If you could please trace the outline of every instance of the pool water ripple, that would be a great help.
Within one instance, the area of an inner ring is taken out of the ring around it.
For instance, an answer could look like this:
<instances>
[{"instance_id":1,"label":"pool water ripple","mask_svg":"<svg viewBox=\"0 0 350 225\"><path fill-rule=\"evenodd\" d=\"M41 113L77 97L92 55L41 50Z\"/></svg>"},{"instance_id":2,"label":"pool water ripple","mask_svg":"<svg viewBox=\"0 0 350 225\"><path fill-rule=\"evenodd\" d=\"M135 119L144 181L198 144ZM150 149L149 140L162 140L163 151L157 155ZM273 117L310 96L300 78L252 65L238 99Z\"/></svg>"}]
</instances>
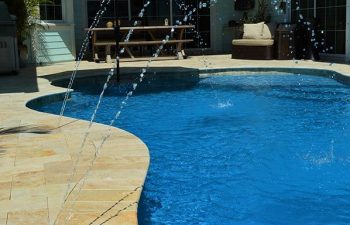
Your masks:
<instances>
[{"instance_id":1,"label":"pool water ripple","mask_svg":"<svg viewBox=\"0 0 350 225\"><path fill-rule=\"evenodd\" d=\"M171 91L164 89L150 90L144 93L137 93L129 101L116 125L137 135L147 144L150 150L151 162L139 208L139 224L144 225L162 224L261 225L319 225L324 224L341 225L350 224L350 88L333 80L321 77L302 75L278 75L248 76L214 76L203 79L195 86L176 90L176 82ZM79 91L73 93L72 99L68 104L66 115L77 118L88 119L93 109L87 108L96 103L98 96L91 85L89 92ZM103 100L97 116L97 122L108 123L123 97L120 93L113 94L112 87ZM39 110L55 113L59 112L60 103L53 103L41 107Z\"/></svg>"}]
</instances>

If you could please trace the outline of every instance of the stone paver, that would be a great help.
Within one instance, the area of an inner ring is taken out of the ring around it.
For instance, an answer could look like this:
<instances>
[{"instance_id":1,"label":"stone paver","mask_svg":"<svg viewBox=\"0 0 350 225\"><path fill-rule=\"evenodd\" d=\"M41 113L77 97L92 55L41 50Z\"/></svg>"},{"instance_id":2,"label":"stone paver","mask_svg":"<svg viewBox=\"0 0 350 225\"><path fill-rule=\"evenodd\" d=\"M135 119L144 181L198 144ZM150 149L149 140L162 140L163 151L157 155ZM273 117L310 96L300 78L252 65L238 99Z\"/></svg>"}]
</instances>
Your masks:
<instances>
[{"instance_id":1,"label":"stone paver","mask_svg":"<svg viewBox=\"0 0 350 225\"><path fill-rule=\"evenodd\" d=\"M121 211L118 216L109 220L104 224L110 224L118 220L118 224L135 224L137 220L136 213L136 203L139 199L149 163L149 157L147 148L141 140L131 134L116 128L111 129L111 138L106 141L93 167L91 164L95 150L93 143L98 144L98 138L103 134L107 133L108 127L104 125L94 124L78 163L76 164L81 142L88 126L88 122L64 117L59 128L57 116L38 112L28 109L25 105L27 101L43 95L64 92L65 89L52 86L47 79L40 77L43 73L32 74L34 70L26 69L16 76L0 76L0 128L15 128L19 126L39 128L48 133L18 132L6 134L0 134L0 224L12 225L83 224L88 224L112 206L117 205L103 215L100 220L106 220L118 211L133 202L133 206ZM75 188L63 204L69 181L71 183L70 188ZM74 64L68 63L60 66L62 71ZM55 72L49 67L43 67L38 70ZM91 170L86 179L82 177L91 166ZM74 165L76 165L76 171L75 176L71 177ZM36 87L27 87L32 84ZM30 77L35 80L28 81Z\"/></svg>"},{"instance_id":2,"label":"stone paver","mask_svg":"<svg viewBox=\"0 0 350 225\"><path fill-rule=\"evenodd\" d=\"M56 79L60 77L68 77L75 65L74 61L41 67L24 69L18 76L0 76L0 128L9 128L21 126L30 126L39 127L48 132L41 134L18 132L7 134L0 134L0 224L13 225L30 225L65 224L69 225L106 224L137 224L137 205L149 164L149 156L147 148L141 140L131 134L116 128L111 129L111 135L91 167L95 147L99 145L101 136L108 130L108 126L94 123L78 164L76 164L80 149L81 141L87 128L88 122L65 117L58 128L58 116L33 111L25 106L26 102L34 98L49 94L65 92L64 88L55 87L51 85L48 79ZM346 74L350 74L350 66L345 64L331 64L327 62L297 61L260 61L232 60L228 54L219 56L191 57L186 60L177 60L157 61L153 62L150 71L156 68L181 72L181 68L202 69L220 68L271 67L291 67L324 69L337 71ZM82 62L79 69L97 74L105 74L113 64ZM139 62L121 62L122 70L138 72L148 63L140 60ZM75 188L64 203L64 198L68 187ZM86 178L82 179L90 166L91 170ZM77 173L72 177L73 167Z\"/></svg>"}]
</instances>

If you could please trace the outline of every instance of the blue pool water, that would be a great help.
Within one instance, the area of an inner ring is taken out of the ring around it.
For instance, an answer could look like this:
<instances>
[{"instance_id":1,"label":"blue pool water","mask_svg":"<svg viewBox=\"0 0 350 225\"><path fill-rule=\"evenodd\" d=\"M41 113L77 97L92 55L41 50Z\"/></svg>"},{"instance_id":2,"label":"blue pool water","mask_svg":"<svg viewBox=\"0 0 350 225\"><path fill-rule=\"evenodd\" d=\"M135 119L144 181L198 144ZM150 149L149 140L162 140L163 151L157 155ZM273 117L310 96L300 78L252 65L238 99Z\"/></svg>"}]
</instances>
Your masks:
<instances>
[{"instance_id":1,"label":"blue pool water","mask_svg":"<svg viewBox=\"0 0 350 225\"><path fill-rule=\"evenodd\" d=\"M139 221L141 225L185 225L194 224L227 225L314 225L322 224L333 225L350 224L350 88L331 79L304 75L268 75L264 76L220 76L201 79L197 85L176 89L175 82L171 90L159 88L136 94L129 101L116 125L137 135L149 146L151 158L151 163L139 209ZM98 93L92 85L73 94L65 115L78 118L89 119L98 98ZM109 90L104 99L96 121L108 124L123 98L113 87ZM53 103L39 108L39 110L54 113L58 113L62 103Z\"/></svg>"}]
</instances>

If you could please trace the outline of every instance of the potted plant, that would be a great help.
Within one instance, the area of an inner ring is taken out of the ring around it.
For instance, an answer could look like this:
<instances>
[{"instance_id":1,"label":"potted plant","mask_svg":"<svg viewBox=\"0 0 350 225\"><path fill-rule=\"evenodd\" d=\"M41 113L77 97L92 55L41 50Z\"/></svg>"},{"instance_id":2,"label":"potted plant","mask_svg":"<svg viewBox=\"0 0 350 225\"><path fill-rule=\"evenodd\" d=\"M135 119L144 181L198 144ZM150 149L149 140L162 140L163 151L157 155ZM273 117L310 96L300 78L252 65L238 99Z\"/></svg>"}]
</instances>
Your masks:
<instances>
[{"instance_id":1,"label":"potted plant","mask_svg":"<svg viewBox=\"0 0 350 225\"><path fill-rule=\"evenodd\" d=\"M40 15L39 6L40 3L51 2L47 0L3 0L7 5L9 9L10 13L16 16L17 34L18 45L21 64L25 64L28 60L28 47L25 42L26 39L31 36L34 30L38 27L39 23L38 23Z\"/></svg>"},{"instance_id":2,"label":"potted plant","mask_svg":"<svg viewBox=\"0 0 350 225\"><path fill-rule=\"evenodd\" d=\"M266 12L268 7L267 0L258 0L257 9L255 15L249 15L248 11L245 11L243 14L241 21L241 23L252 23L265 22L269 22L270 18L270 16L265 14L267 13Z\"/></svg>"},{"instance_id":3,"label":"potted plant","mask_svg":"<svg viewBox=\"0 0 350 225\"><path fill-rule=\"evenodd\" d=\"M267 1L268 0L258 0L258 7L257 12L255 18L257 23L258 22L266 22L267 17L266 16L266 11L268 6Z\"/></svg>"}]
</instances>

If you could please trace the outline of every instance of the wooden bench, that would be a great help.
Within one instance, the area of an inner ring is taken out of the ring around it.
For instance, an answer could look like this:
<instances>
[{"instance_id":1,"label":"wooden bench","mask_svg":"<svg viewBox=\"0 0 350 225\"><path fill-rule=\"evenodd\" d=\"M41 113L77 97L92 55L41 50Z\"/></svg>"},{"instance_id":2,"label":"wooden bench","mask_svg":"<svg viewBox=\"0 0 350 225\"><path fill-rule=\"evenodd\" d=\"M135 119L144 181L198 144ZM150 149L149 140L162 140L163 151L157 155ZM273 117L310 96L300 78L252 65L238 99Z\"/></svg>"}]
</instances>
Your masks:
<instances>
[{"instance_id":1,"label":"wooden bench","mask_svg":"<svg viewBox=\"0 0 350 225\"><path fill-rule=\"evenodd\" d=\"M177 59L181 59L186 58L184 51L183 44L193 42L193 39L183 39L185 29L190 28L195 28L191 25L184 25L180 26L155 26L133 27L120 27L121 33L122 31L125 37L127 33L131 28L134 32L147 32L151 40L138 40L122 41L118 44L125 49L130 58L134 59L135 57L130 48L130 47L135 46L149 46L154 45L158 48L162 45L176 45L176 55ZM113 35L114 29L112 28L95 28L91 31L93 31L92 45L93 51L94 61L100 61L97 51L96 51L98 47L105 47L106 60L107 62L111 61L111 47L116 45L116 41L108 39L108 40L101 39L97 36L99 32L109 32L110 35ZM171 39L167 41L162 40L155 38L157 37L156 32L160 31L165 32L170 32L173 27L177 33L176 37L172 37Z\"/></svg>"},{"instance_id":2,"label":"wooden bench","mask_svg":"<svg viewBox=\"0 0 350 225\"><path fill-rule=\"evenodd\" d=\"M176 50L177 52L177 57L178 59L182 58L186 58L186 56L183 49L181 44L186 43L193 42L193 39L186 39L182 40L169 40L165 42L161 41L135 41L123 42L119 42L119 45L123 47L130 57L133 59L135 58L132 52L129 47L130 46L139 46L154 45L161 46L162 44L167 45L176 44L177 46ZM100 41L93 44L96 46L105 46L106 48L106 52L107 58L111 58L110 57L111 52L109 47L117 45L115 41ZM99 60L98 57L97 53L95 53L95 61Z\"/></svg>"}]
</instances>

